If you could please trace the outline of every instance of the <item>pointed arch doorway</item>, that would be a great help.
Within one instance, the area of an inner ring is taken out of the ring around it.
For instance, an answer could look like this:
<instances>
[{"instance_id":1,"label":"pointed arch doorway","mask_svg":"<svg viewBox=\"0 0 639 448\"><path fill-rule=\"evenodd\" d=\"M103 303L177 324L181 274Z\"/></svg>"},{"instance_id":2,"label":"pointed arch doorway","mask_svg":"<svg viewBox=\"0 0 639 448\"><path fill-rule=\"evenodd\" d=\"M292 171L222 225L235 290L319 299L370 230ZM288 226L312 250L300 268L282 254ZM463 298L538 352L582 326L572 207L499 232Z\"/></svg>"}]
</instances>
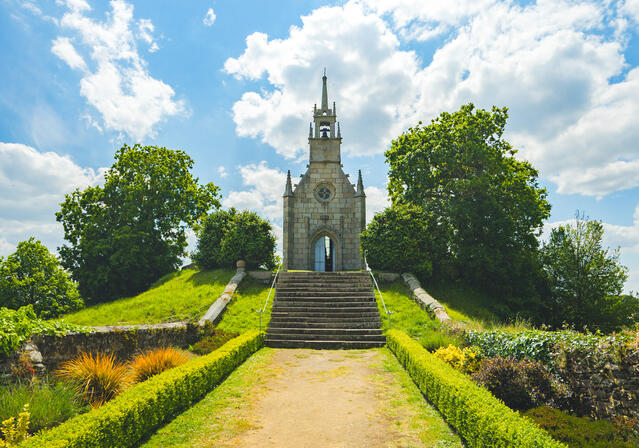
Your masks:
<instances>
[{"instance_id":1,"label":"pointed arch doorway","mask_svg":"<svg viewBox=\"0 0 639 448\"><path fill-rule=\"evenodd\" d=\"M332 239L328 236L322 236L315 241L314 250L314 270L318 272L331 272L335 270L335 245Z\"/></svg>"}]
</instances>

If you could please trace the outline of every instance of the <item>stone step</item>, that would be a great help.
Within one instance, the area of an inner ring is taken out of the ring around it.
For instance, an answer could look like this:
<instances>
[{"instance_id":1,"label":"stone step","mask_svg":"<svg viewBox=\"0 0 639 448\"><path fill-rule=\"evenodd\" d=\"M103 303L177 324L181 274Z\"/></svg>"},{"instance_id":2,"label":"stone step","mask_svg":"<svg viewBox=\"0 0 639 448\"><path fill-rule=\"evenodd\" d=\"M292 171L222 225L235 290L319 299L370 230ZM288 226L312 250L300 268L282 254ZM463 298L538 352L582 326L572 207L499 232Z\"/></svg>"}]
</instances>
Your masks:
<instances>
[{"instance_id":1,"label":"stone step","mask_svg":"<svg viewBox=\"0 0 639 448\"><path fill-rule=\"evenodd\" d=\"M266 347L279 348L300 348L323 349L365 349L385 346L385 342L377 341L338 341L316 340L301 340L279 339L271 339L267 338L265 342Z\"/></svg>"},{"instance_id":2,"label":"stone step","mask_svg":"<svg viewBox=\"0 0 639 448\"><path fill-rule=\"evenodd\" d=\"M271 316L282 317L307 317L311 318L328 317L344 318L359 317L377 317L379 314L378 309L373 307L364 309L355 308L335 309L328 308L300 309L301 308L293 309L280 309L279 308L271 312Z\"/></svg>"},{"instance_id":3,"label":"stone step","mask_svg":"<svg viewBox=\"0 0 639 448\"><path fill-rule=\"evenodd\" d=\"M362 297L332 297L328 298L324 297L309 297L299 296L287 297L288 296L281 297L275 296L275 302L305 302L309 303L320 302L328 302L332 303L347 302L365 302L375 302L374 296Z\"/></svg>"},{"instance_id":4,"label":"stone step","mask_svg":"<svg viewBox=\"0 0 639 448\"><path fill-rule=\"evenodd\" d=\"M298 312L319 313L317 312L326 313L349 313L372 312L378 311L376 305L371 303L371 305L365 304L360 304L363 306L336 307L330 306L313 306L311 307L307 305L301 306L290 306L278 305L275 312L282 313Z\"/></svg>"},{"instance_id":5,"label":"stone step","mask_svg":"<svg viewBox=\"0 0 639 448\"><path fill-rule=\"evenodd\" d=\"M281 333L269 332L266 337L267 339L294 340L312 340L335 341L345 341L378 342L385 342L385 336L381 334L375 335L340 334L320 333L315 333L303 334L305 333L293 334L287 333L283 334Z\"/></svg>"},{"instance_id":6,"label":"stone step","mask_svg":"<svg viewBox=\"0 0 639 448\"><path fill-rule=\"evenodd\" d=\"M275 325L282 322L309 323L343 323L347 324L350 323L354 324L359 323L372 323L381 324L381 319L379 315L373 316L363 316L353 317L346 319L337 316L321 317L299 316L290 316L291 313L283 313L279 315L272 313L270 322Z\"/></svg>"},{"instance_id":7,"label":"stone step","mask_svg":"<svg viewBox=\"0 0 639 448\"><path fill-rule=\"evenodd\" d=\"M373 300L369 299L357 301L344 301L310 300L285 300L279 299L276 301L279 312L281 307L291 308L292 307L301 308L299 307L308 308L326 307L333 308L339 308L356 307L360 308L365 307L376 307L377 305Z\"/></svg>"},{"instance_id":8,"label":"stone step","mask_svg":"<svg viewBox=\"0 0 639 448\"><path fill-rule=\"evenodd\" d=\"M366 296L373 297L373 291L369 289L356 291L340 290L316 289L302 289L298 288L288 290L284 289L276 290L276 295L281 296L306 296L329 297L337 297L350 296L357 297Z\"/></svg>"},{"instance_id":9,"label":"stone step","mask_svg":"<svg viewBox=\"0 0 639 448\"><path fill-rule=\"evenodd\" d=\"M269 337L275 334L294 334L298 335L302 334L323 335L323 334L330 335L349 335L353 336L360 335L367 335L384 336L380 328L363 328L359 329L351 328L310 328L302 327L304 328L286 327L269 327L268 333Z\"/></svg>"}]
</instances>

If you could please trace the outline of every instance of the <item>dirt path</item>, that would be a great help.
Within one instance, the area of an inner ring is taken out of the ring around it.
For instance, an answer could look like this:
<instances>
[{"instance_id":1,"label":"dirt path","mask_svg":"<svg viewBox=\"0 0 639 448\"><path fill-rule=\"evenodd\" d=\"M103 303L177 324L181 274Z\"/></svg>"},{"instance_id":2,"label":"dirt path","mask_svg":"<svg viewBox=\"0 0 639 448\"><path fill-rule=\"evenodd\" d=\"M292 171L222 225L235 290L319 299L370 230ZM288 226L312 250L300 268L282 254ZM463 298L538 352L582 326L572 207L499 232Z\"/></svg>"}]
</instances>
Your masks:
<instances>
[{"instance_id":1,"label":"dirt path","mask_svg":"<svg viewBox=\"0 0 639 448\"><path fill-rule=\"evenodd\" d=\"M348 448L403 447L462 447L461 442L439 415L423 398L406 373L387 349L336 351L312 350L282 350L264 349L239 369L213 393L158 432L145 447L167 446L218 447Z\"/></svg>"}]
</instances>

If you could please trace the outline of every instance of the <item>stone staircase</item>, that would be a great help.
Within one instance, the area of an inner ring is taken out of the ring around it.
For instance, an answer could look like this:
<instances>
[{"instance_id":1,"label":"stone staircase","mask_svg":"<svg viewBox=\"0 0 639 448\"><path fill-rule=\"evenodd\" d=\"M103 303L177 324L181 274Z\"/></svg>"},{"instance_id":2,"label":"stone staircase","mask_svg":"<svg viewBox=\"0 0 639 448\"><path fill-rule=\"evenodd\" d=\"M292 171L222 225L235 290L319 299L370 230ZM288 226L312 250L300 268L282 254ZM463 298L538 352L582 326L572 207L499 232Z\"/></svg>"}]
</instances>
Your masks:
<instances>
[{"instance_id":1,"label":"stone staircase","mask_svg":"<svg viewBox=\"0 0 639 448\"><path fill-rule=\"evenodd\" d=\"M275 297L266 338L266 345L270 347L289 348L342 349L368 348L385 346L386 341L381 329L380 317L373 291L373 287L368 272L281 272L277 282Z\"/></svg>"}]
</instances>

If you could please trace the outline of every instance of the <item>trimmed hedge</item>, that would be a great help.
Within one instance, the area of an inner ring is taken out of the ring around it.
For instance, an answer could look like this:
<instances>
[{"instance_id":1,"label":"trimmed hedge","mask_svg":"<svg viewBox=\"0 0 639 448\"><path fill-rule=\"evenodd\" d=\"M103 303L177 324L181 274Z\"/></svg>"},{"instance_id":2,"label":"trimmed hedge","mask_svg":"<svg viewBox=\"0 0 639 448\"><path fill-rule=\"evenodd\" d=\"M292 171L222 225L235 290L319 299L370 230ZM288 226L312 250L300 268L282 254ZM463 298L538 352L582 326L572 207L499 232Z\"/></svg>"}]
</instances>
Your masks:
<instances>
[{"instance_id":1,"label":"trimmed hedge","mask_svg":"<svg viewBox=\"0 0 639 448\"><path fill-rule=\"evenodd\" d=\"M164 372L124 392L111 401L99 408L76 417L50 430L28 439L19 447L28 448L101 448L105 447L120 448L135 446L141 439L164 422L177 415L199 400L247 358L263 345L263 332L251 331L233 339L217 350L183 365Z\"/></svg>"},{"instance_id":2,"label":"trimmed hedge","mask_svg":"<svg viewBox=\"0 0 639 448\"><path fill-rule=\"evenodd\" d=\"M565 445L552 439L550 435L531 422L510 409L488 391L478 386L469 378L434 356L403 332L391 329L387 334L388 346L408 372L427 399L437 407L447 421L465 440L470 448L480 447L503 448L510 447L533 448L566 448Z\"/></svg>"}]
</instances>

